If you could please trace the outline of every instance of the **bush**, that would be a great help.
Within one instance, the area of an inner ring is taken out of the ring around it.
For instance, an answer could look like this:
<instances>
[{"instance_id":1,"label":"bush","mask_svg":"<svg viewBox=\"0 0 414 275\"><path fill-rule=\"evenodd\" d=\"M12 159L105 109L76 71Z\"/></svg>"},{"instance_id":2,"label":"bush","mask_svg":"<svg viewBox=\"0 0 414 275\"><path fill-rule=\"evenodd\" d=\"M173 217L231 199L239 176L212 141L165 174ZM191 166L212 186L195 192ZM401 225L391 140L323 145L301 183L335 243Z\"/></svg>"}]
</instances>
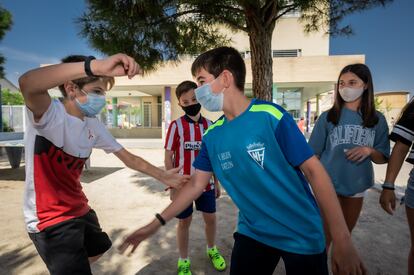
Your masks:
<instances>
[{"instance_id":1,"label":"bush","mask_svg":"<svg viewBox=\"0 0 414 275\"><path fill-rule=\"evenodd\" d=\"M5 105L24 105L24 99L21 93L19 92L11 92L11 91L7 89L3 89L1 94L2 96L2 104Z\"/></svg>"},{"instance_id":2,"label":"bush","mask_svg":"<svg viewBox=\"0 0 414 275\"><path fill-rule=\"evenodd\" d=\"M10 125L6 124L8 123L4 121L2 122L3 126L3 132L14 132L14 129L8 126Z\"/></svg>"}]
</instances>

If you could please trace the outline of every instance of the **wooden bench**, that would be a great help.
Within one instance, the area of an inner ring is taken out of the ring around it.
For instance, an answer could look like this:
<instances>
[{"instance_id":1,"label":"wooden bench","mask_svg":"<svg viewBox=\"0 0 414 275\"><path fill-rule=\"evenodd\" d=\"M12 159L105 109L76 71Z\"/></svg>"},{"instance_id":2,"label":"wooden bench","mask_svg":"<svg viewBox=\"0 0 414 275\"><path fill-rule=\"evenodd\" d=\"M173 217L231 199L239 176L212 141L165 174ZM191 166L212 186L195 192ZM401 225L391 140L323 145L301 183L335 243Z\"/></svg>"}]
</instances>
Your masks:
<instances>
[{"instance_id":1,"label":"wooden bench","mask_svg":"<svg viewBox=\"0 0 414 275\"><path fill-rule=\"evenodd\" d=\"M24 149L24 133L22 132L0 132L0 147L5 147L9 162L12 168L19 168L21 162L23 147Z\"/></svg>"}]
</instances>

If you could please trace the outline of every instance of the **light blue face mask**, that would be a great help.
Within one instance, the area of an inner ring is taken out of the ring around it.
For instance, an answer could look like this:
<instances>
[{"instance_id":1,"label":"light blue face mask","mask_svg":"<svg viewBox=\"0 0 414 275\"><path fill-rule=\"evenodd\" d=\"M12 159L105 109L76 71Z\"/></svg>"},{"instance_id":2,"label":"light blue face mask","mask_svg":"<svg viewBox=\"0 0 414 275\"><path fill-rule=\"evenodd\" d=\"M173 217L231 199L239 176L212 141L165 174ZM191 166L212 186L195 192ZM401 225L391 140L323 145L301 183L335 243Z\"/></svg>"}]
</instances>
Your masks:
<instances>
[{"instance_id":1,"label":"light blue face mask","mask_svg":"<svg viewBox=\"0 0 414 275\"><path fill-rule=\"evenodd\" d=\"M79 89L87 96L87 99L85 103L81 103L76 97L75 101L78 107L85 116L90 117L94 117L101 112L101 110L105 107L106 103L105 96L103 95L98 95L94 93L88 93L83 90L83 89Z\"/></svg>"},{"instance_id":2,"label":"light blue face mask","mask_svg":"<svg viewBox=\"0 0 414 275\"><path fill-rule=\"evenodd\" d=\"M211 85L217 78L210 83L207 83L203 85L196 89L195 88L195 93L197 101L207 110L213 112L221 111L223 110L223 106L224 96L223 92L225 88L219 93L214 93L212 90Z\"/></svg>"}]
</instances>

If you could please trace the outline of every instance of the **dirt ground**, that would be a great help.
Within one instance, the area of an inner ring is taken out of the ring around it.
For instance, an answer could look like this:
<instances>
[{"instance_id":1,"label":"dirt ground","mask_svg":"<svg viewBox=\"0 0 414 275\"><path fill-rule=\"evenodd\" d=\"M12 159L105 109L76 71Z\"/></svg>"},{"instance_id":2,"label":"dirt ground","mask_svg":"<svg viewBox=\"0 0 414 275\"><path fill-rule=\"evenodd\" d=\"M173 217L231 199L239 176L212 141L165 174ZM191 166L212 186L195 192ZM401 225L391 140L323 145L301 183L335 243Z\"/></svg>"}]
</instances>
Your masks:
<instances>
[{"instance_id":1,"label":"dirt ground","mask_svg":"<svg viewBox=\"0 0 414 275\"><path fill-rule=\"evenodd\" d=\"M96 210L102 227L110 236L114 245L93 267L93 274L176 274L176 261L178 256L175 239L175 231L176 221L171 221L154 236L143 243L131 257L120 255L116 248L127 233L151 220L154 214L165 208L169 202L169 197L162 184L142 174L124 167L122 163L115 157L97 150L92 153L92 168L83 174L82 179L84 190L92 207ZM410 239L404 208L399 206L394 216L390 216L380 209L378 202L379 191L374 188L368 192L360 219L353 233L353 240L365 263L370 274L402 275L407 273L406 262ZM26 233L22 213L22 204L24 185L24 167L11 170L4 155L0 157L0 274L49 274ZM217 203L218 228L217 245L229 263L233 241L232 234L236 225L237 210L225 192ZM190 253L193 275L210 274L228 274L228 270L221 273L215 271L211 266L205 254L205 242L203 225L201 215L196 212L190 232ZM131 151L158 166L163 166L163 150L151 145L140 146L132 142L127 144ZM398 185L405 185L410 165L405 165L398 180ZM385 165L375 167L376 180L382 181L385 173ZM280 263L274 274L284 274L283 263ZM404 188L399 188L400 195Z\"/></svg>"}]
</instances>

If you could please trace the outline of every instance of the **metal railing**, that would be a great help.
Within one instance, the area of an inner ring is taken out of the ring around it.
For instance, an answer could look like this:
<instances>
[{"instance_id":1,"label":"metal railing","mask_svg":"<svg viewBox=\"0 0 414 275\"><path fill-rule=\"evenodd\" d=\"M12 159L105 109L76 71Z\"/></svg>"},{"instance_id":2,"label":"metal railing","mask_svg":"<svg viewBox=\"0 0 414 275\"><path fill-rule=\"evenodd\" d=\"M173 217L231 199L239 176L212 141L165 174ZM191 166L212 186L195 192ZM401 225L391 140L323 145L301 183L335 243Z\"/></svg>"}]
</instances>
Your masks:
<instances>
[{"instance_id":1,"label":"metal railing","mask_svg":"<svg viewBox=\"0 0 414 275\"><path fill-rule=\"evenodd\" d=\"M2 119L7 125L9 127L15 132L24 132L26 126L25 115L25 106L23 105L2 105ZM7 129L3 129L4 132Z\"/></svg>"}]
</instances>

